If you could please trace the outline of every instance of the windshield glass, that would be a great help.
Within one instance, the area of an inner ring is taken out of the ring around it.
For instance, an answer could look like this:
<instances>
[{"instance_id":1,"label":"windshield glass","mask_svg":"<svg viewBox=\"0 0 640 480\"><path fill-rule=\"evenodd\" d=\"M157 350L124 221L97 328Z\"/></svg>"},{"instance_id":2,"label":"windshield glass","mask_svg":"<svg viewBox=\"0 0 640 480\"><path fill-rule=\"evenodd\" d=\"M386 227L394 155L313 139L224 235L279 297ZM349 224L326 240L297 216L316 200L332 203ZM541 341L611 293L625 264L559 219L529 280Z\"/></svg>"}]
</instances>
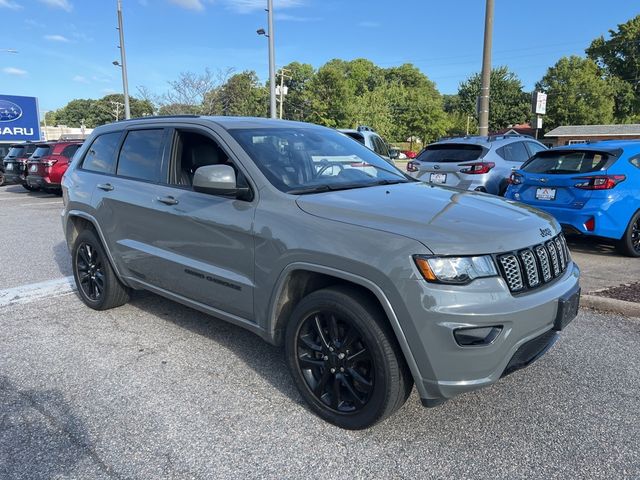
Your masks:
<instances>
[{"instance_id":1,"label":"windshield glass","mask_svg":"<svg viewBox=\"0 0 640 480\"><path fill-rule=\"evenodd\" d=\"M418 156L416 160L423 162L445 163L448 162L462 162L473 161L479 159L483 151L482 147L478 145L468 144L435 144L426 147Z\"/></svg>"},{"instance_id":2,"label":"windshield glass","mask_svg":"<svg viewBox=\"0 0 640 480\"><path fill-rule=\"evenodd\" d=\"M51 148L50 146L38 146L32 155L31 158L39 158L43 156L48 155Z\"/></svg>"},{"instance_id":3,"label":"windshield glass","mask_svg":"<svg viewBox=\"0 0 640 480\"><path fill-rule=\"evenodd\" d=\"M413 181L366 147L339 133L328 129L290 127L292 128L233 129L229 132L240 144L271 183L281 191L293 194L301 194Z\"/></svg>"},{"instance_id":4,"label":"windshield glass","mask_svg":"<svg viewBox=\"0 0 640 480\"><path fill-rule=\"evenodd\" d=\"M603 152L587 151L547 151L545 152L540 152L522 167L523 171L531 173L554 174L565 174L588 173L607 169L614 162L616 158Z\"/></svg>"}]
</instances>

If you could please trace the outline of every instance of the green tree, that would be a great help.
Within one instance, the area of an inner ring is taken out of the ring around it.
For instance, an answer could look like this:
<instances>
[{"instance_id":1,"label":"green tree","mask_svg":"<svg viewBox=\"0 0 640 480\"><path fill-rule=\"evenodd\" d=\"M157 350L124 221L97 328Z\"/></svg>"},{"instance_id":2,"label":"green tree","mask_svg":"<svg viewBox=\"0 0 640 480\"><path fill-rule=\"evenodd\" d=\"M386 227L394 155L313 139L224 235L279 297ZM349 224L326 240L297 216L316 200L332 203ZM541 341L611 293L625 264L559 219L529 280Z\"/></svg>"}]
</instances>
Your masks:
<instances>
[{"instance_id":1,"label":"green tree","mask_svg":"<svg viewBox=\"0 0 640 480\"><path fill-rule=\"evenodd\" d=\"M327 126L337 128L344 128L353 127L354 119L352 108L355 102L355 96L353 92L352 85L347 79L345 61L334 59L322 66L309 83L312 110L309 116L310 121Z\"/></svg>"},{"instance_id":2,"label":"green tree","mask_svg":"<svg viewBox=\"0 0 640 480\"><path fill-rule=\"evenodd\" d=\"M72 127L79 127L84 124L87 128L91 128L125 118L124 117L124 98L123 94L112 94L99 99L75 99L71 101L64 107L53 112L48 112L46 119L49 125L66 125ZM140 100L134 97L130 97L130 109L132 118L140 117L153 114L153 106L148 100Z\"/></svg>"},{"instance_id":3,"label":"green tree","mask_svg":"<svg viewBox=\"0 0 640 480\"><path fill-rule=\"evenodd\" d=\"M513 124L522 123L530 119L531 105L530 95L523 91L522 83L515 73L509 71L506 66L502 66L492 69L491 74L490 110L489 117L489 131L499 130ZM481 74L476 73L460 84L458 92L459 100L459 108L462 113L476 116L476 107L481 88Z\"/></svg>"},{"instance_id":4,"label":"green tree","mask_svg":"<svg viewBox=\"0 0 640 480\"><path fill-rule=\"evenodd\" d=\"M615 113L617 120L624 121L629 117L640 114L640 14L624 24L618 25L618 30L609 30L609 40L601 36L596 38L586 50L587 56L596 62L612 80L615 93L616 106Z\"/></svg>"},{"instance_id":5,"label":"green tree","mask_svg":"<svg viewBox=\"0 0 640 480\"><path fill-rule=\"evenodd\" d=\"M311 97L309 89L309 85L315 74L313 65L296 62L292 62L284 67L287 75L284 82L288 89L288 92L284 100L283 116L287 119L306 122L311 112Z\"/></svg>"},{"instance_id":6,"label":"green tree","mask_svg":"<svg viewBox=\"0 0 640 480\"><path fill-rule=\"evenodd\" d=\"M547 105L547 113L545 117L545 129L548 130L563 125L605 124L613 121L614 111L614 92L611 83L602 77L600 69L593 60L574 56L561 58L554 66L550 67L545 75L538 83L536 88L544 91L548 94Z\"/></svg>"},{"instance_id":7,"label":"green tree","mask_svg":"<svg viewBox=\"0 0 640 480\"><path fill-rule=\"evenodd\" d=\"M213 113L218 115L266 117L268 106L268 91L264 86L260 85L257 75L254 71L245 71L231 76L226 82L216 89L208 93L205 97L204 103L211 102ZM208 99L213 96L211 100Z\"/></svg>"}]
</instances>

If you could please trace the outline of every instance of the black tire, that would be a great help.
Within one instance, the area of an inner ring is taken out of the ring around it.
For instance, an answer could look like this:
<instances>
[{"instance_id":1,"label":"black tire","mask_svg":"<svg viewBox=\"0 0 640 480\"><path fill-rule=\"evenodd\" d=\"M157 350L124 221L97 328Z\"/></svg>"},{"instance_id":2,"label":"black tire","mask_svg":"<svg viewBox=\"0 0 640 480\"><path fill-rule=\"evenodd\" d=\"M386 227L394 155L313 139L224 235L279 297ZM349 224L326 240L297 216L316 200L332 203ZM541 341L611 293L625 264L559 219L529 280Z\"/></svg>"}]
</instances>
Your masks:
<instances>
[{"instance_id":1,"label":"black tire","mask_svg":"<svg viewBox=\"0 0 640 480\"><path fill-rule=\"evenodd\" d=\"M123 305L129 301L129 289L122 284L116 276L111 266L108 258L100 241L93 230L84 230L78 235L72 250L72 268L79 296L86 305L95 310L105 310Z\"/></svg>"},{"instance_id":2,"label":"black tire","mask_svg":"<svg viewBox=\"0 0 640 480\"><path fill-rule=\"evenodd\" d=\"M0 171L0 187L5 185L5 177L4 172Z\"/></svg>"},{"instance_id":3,"label":"black tire","mask_svg":"<svg viewBox=\"0 0 640 480\"><path fill-rule=\"evenodd\" d=\"M396 339L380 306L359 290L351 287L332 287L313 292L301 300L294 310L286 329L285 340L285 351L287 363L297 388L315 413L323 419L342 428L354 430L367 428L387 418L404 404L411 392L413 380Z\"/></svg>"},{"instance_id":4,"label":"black tire","mask_svg":"<svg viewBox=\"0 0 640 480\"><path fill-rule=\"evenodd\" d=\"M34 187L29 185L25 183L23 183L22 186L27 190L31 192L35 192L40 190L40 188L38 187Z\"/></svg>"},{"instance_id":5,"label":"black tire","mask_svg":"<svg viewBox=\"0 0 640 480\"><path fill-rule=\"evenodd\" d=\"M618 250L621 254L632 257L640 257L640 210L633 215L623 236L617 243Z\"/></svg>"}]
</instances>

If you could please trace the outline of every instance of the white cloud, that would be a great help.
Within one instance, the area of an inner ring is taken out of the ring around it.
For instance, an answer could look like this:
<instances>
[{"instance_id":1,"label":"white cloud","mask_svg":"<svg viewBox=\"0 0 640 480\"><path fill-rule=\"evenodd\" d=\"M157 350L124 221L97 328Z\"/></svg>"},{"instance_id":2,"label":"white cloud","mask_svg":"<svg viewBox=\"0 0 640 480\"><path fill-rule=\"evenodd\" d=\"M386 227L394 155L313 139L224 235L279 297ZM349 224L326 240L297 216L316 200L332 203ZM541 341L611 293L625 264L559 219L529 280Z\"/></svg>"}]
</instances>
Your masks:
<instances>
[{"instance_id":1,"label":"white cloud","mask_svg":"<svg viewBox=\"0 0 640 480\"><path fill-rule=\"evenodd\" d=\"M22 6L16 2L11 0L0 0L0 8L7 8L13 10L18 10L22 8Z\"/></svg>"},{"instance_id":2,"label":"white cloud","mask_svg":"<svg viewBox=\"0 0 640 480\"><path fill-rule=\"evenodd\" d=\"M287 14L286 13L280 14L276 12L275 19L279 21L302 22L315 22L323 20L319 17L306 17Z\"/></svg>"},{"instance_id":3,"label":"white cloud","mask_svg":"<svg viewBox=\"0 0 640 480\"><path fill-rule=\"evenodd\" d=\"M69 0L40 0L40 2L54 8L59 8L69 12L73 9L73 7Z\"/></svg>"},{"instance_id":4,"label":"white cloud","mask_svg":"<svg viewBox=\"0 0 640 480\"><path fill-rule=\"evenodd\" d=\"M69 39L61 35L56 35L58 34L54 35L46 35L43 37L47 40L57 42L62 42L64 43L69 42Z\"/></svg>"},{"instance_id":5,"label":"white cloud","mask_svg":"<svg viewBox=\"0 0 640 480\"><path fill-rule=\"evenodd\" d=\"M359 27L368 28L377 28L381 26L382 25L378 22L370 21L361 21L363 22L359 22L358 25Z\"/></svg>"},{"instance_id":6,"label":"white cloud","mask_svg":"<svg viewBox=\"0 0 640 480\"><path fill-rule=\"evenodd\" d=\"M229 8L240 13L249 13L258 10L264 10L266 6L266 0L225 0ZM305 2L305 0L274 0L274 11L294 7L302 6Z\"/></svg>"},{"instance_id":7,"label":"white cloud","mask_svg":"<svg viewBox=\"0 0 640 480\"><path fill-rule=\"evenodd\" d=\"M82 83L89 83L89 82L86 77L80 75L76 75L71 79L75 82Z\"/></svg>"},{"instance_id":8,"label":"white cloud","mask_svg":"<svg viewBox=\"0 0 640 480\"><path fill-rule=\"evenodd\" d=\"M45 26L44 24L37 21L33 19L29 18L28 18L24 20L25 24L31 27L42 28L46 27Z\"/></svg>"},{"instance_id":9,"label":"white cloud","mask_svg":"<svg viewBox=\"0 0 640 480\"><path fill-rule=\"evenodd\" d=\"M17 68L13 67L6 67L2 69L5 74L16 76L23 76L27 75L28 72L22 69Z\"/></svg>"},{"instance_id":10,"label":"white cloud","mask_svg":"<svg viewBox=\"0 0 640 480\"><path fill-rule=\"evenodd\" d=\"M173 4L183 8L191 10L200 11L204 10L204 6L202 0L168 0Z\"/></svg>"}]
</instances>

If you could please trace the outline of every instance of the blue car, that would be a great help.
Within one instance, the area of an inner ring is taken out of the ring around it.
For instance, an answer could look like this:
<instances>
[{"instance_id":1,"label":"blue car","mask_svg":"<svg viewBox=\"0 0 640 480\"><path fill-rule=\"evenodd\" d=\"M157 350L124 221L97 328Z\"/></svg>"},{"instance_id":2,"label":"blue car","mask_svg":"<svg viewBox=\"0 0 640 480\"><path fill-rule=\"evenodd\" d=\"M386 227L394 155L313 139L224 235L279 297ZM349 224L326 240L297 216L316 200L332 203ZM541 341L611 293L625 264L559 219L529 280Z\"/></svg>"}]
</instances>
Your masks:
<instances>
[{"instance_id":1,"label":"blue car","mask_svg":"<svg viewBox=\"0 0 640 480\"><path fill-rule=\"evenodd\" d=\"M615 240L621 253L634 257L640 257L640 141L602 141L595 143L560 147L538 153L512 173L505 197L527 204L550 213L560 222L567 233L579 234Z\"/></svg>"}]
</instances>

